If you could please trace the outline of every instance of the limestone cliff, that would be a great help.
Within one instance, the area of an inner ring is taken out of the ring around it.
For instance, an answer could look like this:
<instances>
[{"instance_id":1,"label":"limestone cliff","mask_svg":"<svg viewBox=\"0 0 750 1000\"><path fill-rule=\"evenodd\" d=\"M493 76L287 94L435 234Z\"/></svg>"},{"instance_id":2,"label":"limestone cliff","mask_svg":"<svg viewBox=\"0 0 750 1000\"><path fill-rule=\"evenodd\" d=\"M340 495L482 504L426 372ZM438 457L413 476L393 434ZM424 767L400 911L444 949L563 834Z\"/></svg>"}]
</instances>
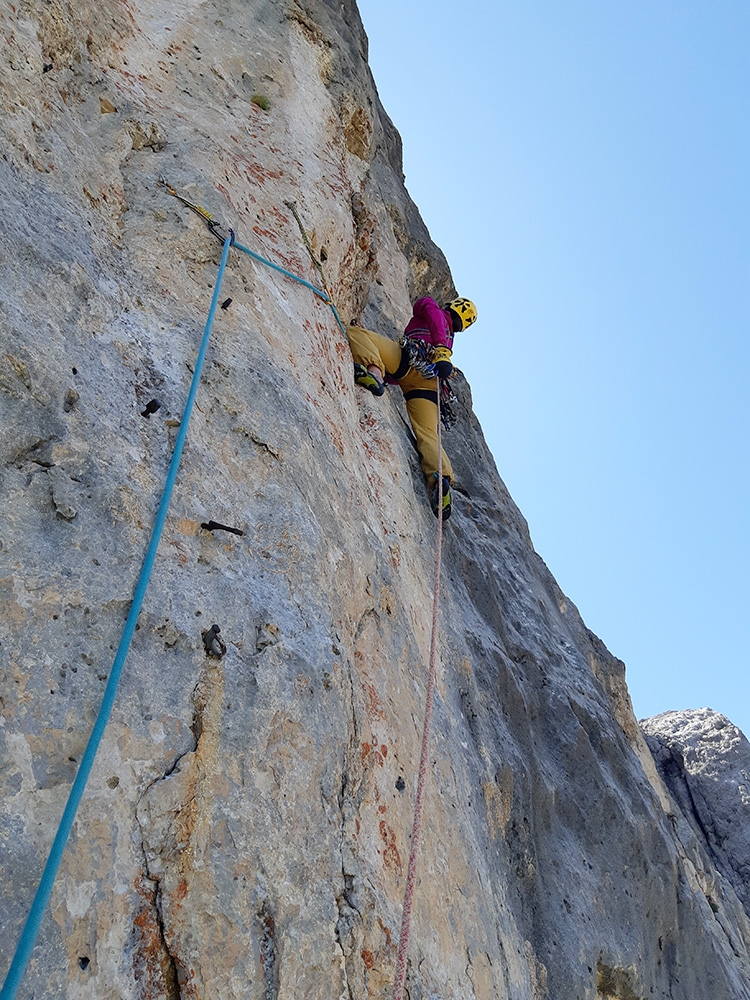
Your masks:
<instances>
[{"instance_id":1,"label":"limestone cliff","mask_svg":"<svg viewBox=\"0 0 750 1000\"><path fill-rule=\"evenodd\" d=\"M665 713L643 722L647 741L661 775L674 799L705 845L716 868L734 888L746 911L750 914L750 742L725 716L708 709L689 711Z\"/></svg>"},{"instance_id":2,"label":"limestone cliff","mask_svg":"<svg viewBox=\"0 0 750 1000\"><path fill-rule=\"evenodd\" d=\"M233 251L203 377L163 541L115 707L19 997L307 1000L386 998L393 975L424 703L435 524L397 392L377 400L353 387L350 350L329 309L305 288ZM202 221L159 187L160 174L260 253L317 282L290 204L294 202L342 315L396 336L416 295L452 293L451 275L403 186L399 139L381 106L368 69L366 39L353 0L164 1L6 0L0 12L2 333L0 384L3 519L0 523L1 974L6 970L104 689L151 530L222 252ZM735 891L662 783L631 710L622 666L586 628L533 549L526 525L496 472L462 383L459 424L446 441L457 476L457 503L444 543L440 665L423 839L407 983L409 999L731 1000L750 997L749 922ZM207 657L200 635L215 621L228 648L220 661ZM210 519L241 529L243 536L200 529Z\"/></svg>"}]
</instances>

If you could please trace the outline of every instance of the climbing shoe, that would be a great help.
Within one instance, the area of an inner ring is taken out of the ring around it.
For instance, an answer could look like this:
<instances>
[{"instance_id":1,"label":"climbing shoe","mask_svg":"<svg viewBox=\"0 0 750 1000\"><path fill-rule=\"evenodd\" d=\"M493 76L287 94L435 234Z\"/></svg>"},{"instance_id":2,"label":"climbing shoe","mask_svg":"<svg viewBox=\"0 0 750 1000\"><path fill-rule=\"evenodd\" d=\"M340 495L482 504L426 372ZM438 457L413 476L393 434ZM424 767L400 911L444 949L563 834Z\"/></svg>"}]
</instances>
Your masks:
<instances>
[{"instance_id":1,"label":"climbing shoe","mask_svg":"<svg viewBox=\"0 0 750 1000\"><path fill-rule=\"evenodd\" d=\"M451 486L450 481L447 477L443 477L442 514L443 521L446 521L451 516ZM439 516L438 502L439 490L438 492L437 474L434 474L434 484L431 489L431 505L434 515Z\"/></svg>"},{"instance_id":2,"label":"climbing shoe","mask_svg":"<svg viewBox=\"0 0 750 1000\"><path fill-rule=\"evenodd\" d=\"M356 363L354 365L355 383L365 388L378 398L385 393L385 385L363 365Z\"/></svg>"}]
</instances>

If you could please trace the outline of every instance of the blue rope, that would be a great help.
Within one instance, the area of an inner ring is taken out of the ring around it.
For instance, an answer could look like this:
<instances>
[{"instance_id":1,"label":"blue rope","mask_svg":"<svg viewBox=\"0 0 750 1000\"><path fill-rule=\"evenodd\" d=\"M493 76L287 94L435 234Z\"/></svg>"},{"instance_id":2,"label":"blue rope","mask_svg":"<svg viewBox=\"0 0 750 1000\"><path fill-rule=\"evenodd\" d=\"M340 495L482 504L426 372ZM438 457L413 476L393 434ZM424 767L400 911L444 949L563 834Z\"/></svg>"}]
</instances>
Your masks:
<instances>
[{"instance_id":1,"label":"blue rope","mask_svg":"<svg viewBox=\"0 0 750 1000\"><path fill-rule=\"evenodd\" d=\"M331 305L331 300L328 294L297 275L289 271L277 264L263 257L242 244L235 241L235 247L252 258L272 268L308 288L321 298L327 304Z\"/></svg>"},{"instance_id":2,"label":"blue rope","mask_svg":"<svg viewBox=\"0 0 750 1000\"><path fill-rule=\"evenodd\" d=\"M230 228L230 236L226 238L213 296L184 413L177 436L173 455L149 544L128 616L96 721L84 753L30 911L0 995L0 1000L14 1000L39 932L43 916L50 897L65 847L114 703L117 690L155 560L182 454L190 416L198 387L230 247L234 246L242 252L309 289L329 306L342 333L346 336L346 329L329 294L294 273L267 259L235 240L234 233ZM196 210L188 201L184 203Z\"/></svg>"},{"instance_id":3,"label":"blue rope","mask_svg":"<svg viewBox=\"0 0 750 1000\"><path fill-rule=\"evenodd\" d=\"M34 899L0 995L0 1000L14 1000L41 926L42 919L49 900L65 847L101 740L111 712L120 678L146 592L166 517L181 458L193 404L196 396L230 247L234 240L234 234L230 229L230 236L226 238L209 311L184 412L176 439L174 451L151 537L133 599L96 721L84 753Z\"/></svg>"},{"instance_id":4,"label":"blue rope","mask_svg":"<svg viewBox=\"0 0 750 1000\"><path fill-rule=\"evenodd\" d=\"M325 292L299 276L289 271L277 264L263 257L242 244L235 242L234 244L235 248L243 252L255 260L281 273L287 277L303 285L309 289L326 303L330 307L335 318L342 332L346 336L346 331L334 304L329 295Z\"/></svg>"},{"instance_id":5,"label":"blue rope","mask_svg":"<svg viewBox=\"0 0 750 1000\"><path fill-rule=\"evenodd\" d=\"M334 304L331 301L330 307L335 318L342 333L346 336L346 330Z\"/></svg>"}]
</instances>

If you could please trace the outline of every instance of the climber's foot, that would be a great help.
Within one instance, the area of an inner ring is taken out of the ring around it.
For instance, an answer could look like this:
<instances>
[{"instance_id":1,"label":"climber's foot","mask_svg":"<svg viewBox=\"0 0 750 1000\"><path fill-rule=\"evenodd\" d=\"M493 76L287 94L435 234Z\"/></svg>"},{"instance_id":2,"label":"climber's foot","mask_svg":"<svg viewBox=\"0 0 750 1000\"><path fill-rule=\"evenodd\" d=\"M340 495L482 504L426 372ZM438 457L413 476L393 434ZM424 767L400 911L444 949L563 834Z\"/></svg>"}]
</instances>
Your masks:
<instances>
[{"instance_id":1,"label":"climber's foot","mask_svg":"<svg viewBox=\"0 0 750 1000\"><path fill-rule=\"evenodd\" d=\"M374 395L379 397L383 395L385 391L385 385L380 379L363 365L355 363L354 367L355 383L365 388Z\"/></svg>"},{"instance_id":2,"label":"climber's foot","mask_svg":"<svg viewBox=\"0 0 750 1000\"><path fill-rule=\"evenodd\" d=\"M451 485L450 481L447 477L443 477L442 508L442 518L444 522L451 516ZM439 514L438 503L439 495L437 474L434 474L434 483L431 487L430 492L430 501L433 512L437 517Z\"/></svg>"}]
</instances>

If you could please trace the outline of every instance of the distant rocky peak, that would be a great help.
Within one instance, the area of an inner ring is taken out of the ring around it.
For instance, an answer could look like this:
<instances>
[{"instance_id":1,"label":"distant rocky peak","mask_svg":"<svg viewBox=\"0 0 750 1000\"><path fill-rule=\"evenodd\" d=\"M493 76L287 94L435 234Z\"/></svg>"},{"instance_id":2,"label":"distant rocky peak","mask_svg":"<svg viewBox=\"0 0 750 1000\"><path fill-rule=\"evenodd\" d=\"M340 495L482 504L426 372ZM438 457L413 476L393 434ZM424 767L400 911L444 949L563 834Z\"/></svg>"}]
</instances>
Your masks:
<instances>
[{"instance_id":1,"label":"distant rocky peak","mask_svg":"<svg viewBox=\"0 0 750 1000\"><path fill-rule=\"evenodd\" d=\"M731 884L750 915L750 743L743 733L723 715L708 708L694 710L670 711L645 720L641 724L660 773L674 799L704 843L718 870Z\"/></svg>"}]
</instances>

